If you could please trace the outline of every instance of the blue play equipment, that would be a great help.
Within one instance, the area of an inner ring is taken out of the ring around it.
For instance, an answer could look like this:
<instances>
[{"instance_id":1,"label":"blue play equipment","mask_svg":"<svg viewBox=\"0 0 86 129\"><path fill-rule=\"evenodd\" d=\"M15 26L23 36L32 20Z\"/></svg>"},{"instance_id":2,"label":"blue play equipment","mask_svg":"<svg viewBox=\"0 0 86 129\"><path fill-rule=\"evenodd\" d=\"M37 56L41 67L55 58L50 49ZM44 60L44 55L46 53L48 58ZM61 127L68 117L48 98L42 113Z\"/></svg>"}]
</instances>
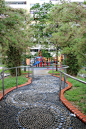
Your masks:
<instances>
[{"instance_id":1,"label":"blue play equipment","mask_svg":"<svg viewBox=\"0 0 86 129\"><path fill-rule=\"evenodd\" d=\"M34 66L40 63L41 61L41 57L36 57L36 62L32 65Z\"/></svg>"}]
</instances>

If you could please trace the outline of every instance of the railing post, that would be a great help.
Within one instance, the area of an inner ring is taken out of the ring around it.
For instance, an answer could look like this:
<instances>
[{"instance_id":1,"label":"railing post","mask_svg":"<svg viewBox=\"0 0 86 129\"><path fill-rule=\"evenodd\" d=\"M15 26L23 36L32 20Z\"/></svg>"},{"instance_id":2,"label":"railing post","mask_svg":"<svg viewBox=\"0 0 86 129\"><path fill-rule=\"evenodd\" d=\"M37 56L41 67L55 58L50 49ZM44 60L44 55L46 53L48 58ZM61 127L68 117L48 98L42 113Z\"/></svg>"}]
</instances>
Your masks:
<instances>
[{"instance_id":1,"label":"railing post","mask_svg":"<svg viewBox=\"0 0 86 129\"><path fill-rule=\"evenodd\" d=\"M18 84L17 77L17 66L16 68L16 88L18 88Z\"/></svg>"},{"instance_id":2,"label":"railing post","mask_svg":"<svg viewBox=\"0 0 86 129\"><path fill-rule=\"evenodd\" d=\"M3 99L4 97L4 70L3 72Z\"/></svg>"},{"instance_id":3,"label":"railing post","mask_svg":"<svg viewBox=\"0 0 86 129\"><path fill-rule=\"evenodd\" d=\"M66 78L65 80L66 77L64 73L64 75L64 89L65 87Z\"/></svg>"},{"instance_id":4,"label":"railing post","mask_svg":"<svg viewBox=\"0 0 86 129\"><path fill-rule=\"evenodd\" d=\"M33 63L32 65L32 80L34 76L33 69Z\"/></svg>"},{"instance_id":5,"label":"railing post","mask_svg":"<svg viewBox=\"0 0 86 129\"><path fill-rule=\"evenodd\" d=\"M64 87L65 88L66 76L64 73ZM66 68L64 68L64 72L66 71Z\"/></svg>"},{"instance_id":6,"label":"railing post","mask_svg":"<svg viewBox=\"0 0 86 129\"><path fill-rule=\"evenodd\" d=\"M66 74L65 76L65 82L66 80ZM66 72L66 67L65 69L65 74Z\"/></svg>"},{"instance_id":7,"label":"railing post","mask_svg":"<svg viewBox=\"0 0 86 129\"><path fill-rule=\"evenodd\" d=\"M29 65L28 67L28 78L29 76Z\"/></svg>"},{"instance_id":8,"label":"railing post","mask_svg":"<svg viewBox=\"0 0 86 129\"><path fill-rule=\"evenodd\" d=\"M52 65L52 77L53 75L53 63Z\"/></svg>"},{"instance_id":9,"label":"railing post","mask_svg":"<svg viewBox=\"0 0 86 129\"><path fill-rule=\"evenodd\" d=\"M61 82L62 74L60 70L60 79L59 90L59 100L60 102L61 92Z\"/></svg>"}]
</instances>

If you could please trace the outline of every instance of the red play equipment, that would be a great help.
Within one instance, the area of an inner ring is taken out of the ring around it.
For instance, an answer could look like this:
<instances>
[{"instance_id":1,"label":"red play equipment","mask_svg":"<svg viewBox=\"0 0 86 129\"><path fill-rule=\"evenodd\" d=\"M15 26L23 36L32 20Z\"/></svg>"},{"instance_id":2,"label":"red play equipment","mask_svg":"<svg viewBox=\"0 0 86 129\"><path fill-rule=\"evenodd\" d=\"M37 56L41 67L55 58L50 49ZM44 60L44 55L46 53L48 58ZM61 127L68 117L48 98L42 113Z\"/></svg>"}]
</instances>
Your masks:
<instances>
[{"instance_id":1,"label":"red play equipment","mask_svg":"<svg viewBox=\"0 0 86 129\"><path fill-rule=\"evenodd\" d=\"M43 67L50 66L50 58L48 59L48 63L46 65L46 58L42 57L41 54L41 50L39 50L38 53L38 57L41 57L41 61L40 64L37 64L36 67ZM39 61L39 58L36 60ZM43 59L43 63L42 61Z\"/></svg>"},{"instance_id":2,"label":"red play equipment","mask_svg":"<svg viewBox=\"0 0 86 129\"><path fill-rule=\"evenodd\" d=\"M39 50L38 52L38 56L39 58L39 53L40 51L41 62L40 63L40 67L42 67L42 61L41 50ZM39 63L38 66L39 68Z\"/></svg>"}]
</instances>

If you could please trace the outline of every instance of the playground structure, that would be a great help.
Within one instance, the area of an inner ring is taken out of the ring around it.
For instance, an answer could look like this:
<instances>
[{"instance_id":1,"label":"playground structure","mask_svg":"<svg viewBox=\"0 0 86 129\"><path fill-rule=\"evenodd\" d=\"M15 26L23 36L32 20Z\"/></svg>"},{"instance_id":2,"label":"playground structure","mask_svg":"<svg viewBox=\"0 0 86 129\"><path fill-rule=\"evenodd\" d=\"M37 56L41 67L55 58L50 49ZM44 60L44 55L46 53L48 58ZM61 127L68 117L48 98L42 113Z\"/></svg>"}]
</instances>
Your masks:
<instances>
[{"instance_id":1,"label":"playground structure","mask_svg":"<svg viewBox=\"0 0 86 129\"><path fill-rule=\"evenodd\" d=\"M38 57L36 57L36 62L32 65L35 66L36 64L36 67L43 67L50 66L50 58L48 58L48 60L44 57L41 56L41 50L39 50L38 53Z\"/></svg>"},{"instance_id":2,"label":"playground structure","mask_svg":"<svg viewBox=\"0 0 86 129\"><path fill-rule=\"evenodd\" d=\"M36 57L36 62L32 65L34 66L41 63L41 57Z\"/></svg>"},{"instance_id":3,"label":"playground structure","mask_svg":"<svg viewBox=\"0 0 86 129\"><path fill-rule=\"evenodd\" d=\"M55 68L57 64L57 61L56 56L53 60L53 62L51 58L42 57L41 54L41 50L38 51L38 56L34 59L33 66L38 67L47 67L45 66L49 67L52 63L55 63ZM64 55L60 54L62 55L58 56L59 65L62 65L62 62L64 58ZM30 59L26 59L26 64L29 65L30 63Z\"/></svg>"}]
</instances>

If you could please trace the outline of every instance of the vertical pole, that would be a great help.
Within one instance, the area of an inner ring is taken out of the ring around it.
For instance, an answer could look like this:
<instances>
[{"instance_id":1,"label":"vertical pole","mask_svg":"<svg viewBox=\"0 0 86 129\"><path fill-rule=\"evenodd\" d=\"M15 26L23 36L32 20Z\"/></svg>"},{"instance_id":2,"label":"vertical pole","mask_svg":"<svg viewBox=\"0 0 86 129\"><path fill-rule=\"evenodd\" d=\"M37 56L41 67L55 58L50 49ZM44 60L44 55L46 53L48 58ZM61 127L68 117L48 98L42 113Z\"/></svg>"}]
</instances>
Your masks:
<instances>
[{"instance_id":1,"label":"vertical pole","mask_svg":"<svg viewBox=\"0 0 86 129\"><path fill-rule=\"evenodd\" d=\"M16 88L18 88L17 76L17 66L16 69Z\"/></svg>"},{"instance_id":2,"label":"vertical pole","mask_svg":"<svg viewBox=\"0 0 86 129\"><path fill-rule=\"evenodd\" d=\"M29 65L28 67L28 78L29 76Z\"/></svg>"},{"instance_id":3,"label":"vertical pole","mask_svg":"<svg viewBox=\"0 0 86 129\"><path fill-rule=\"evenodd\" d=\"M65 87L65 80L66 82L65 77L65 73L64 76L64 89Z\"/></svg>"},{"instance_id":4,"label":"vertical pole","mask_svg":"<svg viewBox=\"0 0 86 129\"><path fill-rule=\"evenodd\" d=\"M56 66L56 58L55 60L55 68Z\"/></svg>"},{"instance_id":5,"label":"vertical pole","mask_svg":"<svg viewBox=\"0 0 86 129\"><path fill-rule=\"evenodd\" d=\"M3 99L4 97L4 70L3 72Z\"/></svg>"},{"instance_id":6,"label":"vertical pole","mask_svg":"<svg viewBox=\"0 0 86 129\"><path fill-rule=\"evenodd\" d=\"M65 88L66 76L64 73L64 88ZM66 67L64 70L65 74L66 72Z\"/></svg>"},{"instance_id":7,"label":"vertical pole","mask_svg":"<svg viewBox=\"0 0 86 129\"><path fill-rule=\"evenodd\" d=\"M66 80L66 74L65 76L65 82ZM66 72L66 67L65 69L65 74Z\"/></svg>"},{"instance_id":8,"label":"vertical pole","mask_svg":"<svg viewBox=\"0 0 86 129\"><path fill-rule=\"evenodd\" d=\"M49 59L49 67L50 65L50 57Z\"/></svg>"},{"instance_id":9,"label":"vertical pole","mask_svg":"<svg viewBox=\"0 0 86 129\"><path fill-rule=\"evenodd\" d=\"M46 58L45 60L45 68L46 66Z\"/></svg>"},{"instance_id":10,"label":"vertical pole","mask_svg":"<svg viewBox=\"0 0 86 129\"><path fill-rule=\"evenodd\" d=\"M33 69L33 64L32 66L32 80L34 76Z\"/></svg>"},{"instance_id":11,"label":"vertical pole","mask_svg":"<svg viewBox=\"0 0 86 129\"><path fill-rule=\"evenodd\" d=\"M24 66L26 66L26 58L24 58ZM24 72L26 72L26 67L24 67Z\"/></svg>"},{"instance_id":12,"label":"vertical pole","mask_svg":"<svg viewBox=\"0 0 86 129\"><path fill-rule=\"evenodd\" d=\"M59 100L60 102L61 92L61 82L62 74L60 70L60 79L59 90Z\"/></svg>"},{"instance_id":13,"label":"vertical pole","mask_svg":"<svg viewBox=\"0 0 86 129\"><path fill-rule=\"evenodd\" d=\"M52 77L53 75L53 63L52 65Z\"/></svg>"},{"instance_id":14,"label":"vertical pole","mask_svg":"<svg viewBox=\"0 0 86 129\"><path fill-rule=\"evenodd\" d=\"M38 58L39 56L39 50L38 52ZM39 63L38 66L39 68ZM38 59L37 58L37 60L38 60Z\"/></svg>"},{"instance_id":15,"label":"vertical pole","mask_svg":"<svg viewBox=\"0 0 86 129\"><path fill-rule=\"evenodd\" d=\"M42 55L41 58L40 67L42 67Z\"/></svg>"}]
</instances>

